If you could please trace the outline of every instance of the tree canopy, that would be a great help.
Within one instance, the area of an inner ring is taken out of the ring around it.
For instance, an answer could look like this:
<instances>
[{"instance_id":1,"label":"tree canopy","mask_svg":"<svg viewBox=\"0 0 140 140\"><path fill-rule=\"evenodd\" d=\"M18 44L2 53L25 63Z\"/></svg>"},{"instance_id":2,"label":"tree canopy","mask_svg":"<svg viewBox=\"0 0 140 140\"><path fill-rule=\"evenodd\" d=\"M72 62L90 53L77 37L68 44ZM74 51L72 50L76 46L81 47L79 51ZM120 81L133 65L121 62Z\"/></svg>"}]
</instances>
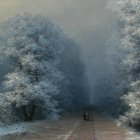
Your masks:
<instances>
[{"instance_id":1,"label":"tree canopy","mask_svg":"<svg viewBox=\"0 0 140 140\"><path fill-rule=\"evenodd\" d=\"M29 15L18 15L13 17L0 25L1 34L0 39L0 43L1 49L0 53L5 55L10 61L11 68L6 75L2 85L4 90L0 93L1 99L0 97L1 118L4 120L6 116L10 120L14 120L18 119L25 120L29 120L43 118L56 118L60 112L82 107L86 102L85 98L88 91L84 83L86 78L83 62L81 61L79 49L77 44L72 40L67 38L60 27L51 22L50 20L44 17L39 15L35 16ZM2 112L6 112L6 115L4 117ZM80 102L80 106L76 106L79 104Z\"/></svg>"}]
</instances>

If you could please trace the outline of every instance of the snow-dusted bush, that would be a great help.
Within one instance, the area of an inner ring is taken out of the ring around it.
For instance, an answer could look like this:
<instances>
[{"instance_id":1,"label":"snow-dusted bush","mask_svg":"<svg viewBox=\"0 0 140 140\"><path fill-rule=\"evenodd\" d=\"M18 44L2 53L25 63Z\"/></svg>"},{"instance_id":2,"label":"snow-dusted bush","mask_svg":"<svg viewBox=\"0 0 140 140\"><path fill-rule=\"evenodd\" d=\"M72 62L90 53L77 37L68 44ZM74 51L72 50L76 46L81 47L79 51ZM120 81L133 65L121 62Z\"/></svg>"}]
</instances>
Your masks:
<instances>
[{"instance_id":1,"label":"snow-dusted bush","mask_svg":"<svg viewBox=\"0 0 140 140\"><path fill-rule=\"evenodd\" d=\"M5 58L9 59L12 66L9 72L5 75L5 79L2 84L3 88L3 92L0 95L0 114L1 120L7 120L5 119L14 120L18 119L25 120L29 120L43 118L49 118L56 117L63 110L70 110L73 108L78 108L76 105L80 103L80 107L86 100L85 98L86 88L84 83L86 79L84 72L83 65L80 59L79 49L74 42L67 38L60 28L54 24L48 19L44 17L39 15L35 16L29 15L19 15L14 17L13 17L0 25L0 53L5 56Z\"/></svg>"}]
</instances>

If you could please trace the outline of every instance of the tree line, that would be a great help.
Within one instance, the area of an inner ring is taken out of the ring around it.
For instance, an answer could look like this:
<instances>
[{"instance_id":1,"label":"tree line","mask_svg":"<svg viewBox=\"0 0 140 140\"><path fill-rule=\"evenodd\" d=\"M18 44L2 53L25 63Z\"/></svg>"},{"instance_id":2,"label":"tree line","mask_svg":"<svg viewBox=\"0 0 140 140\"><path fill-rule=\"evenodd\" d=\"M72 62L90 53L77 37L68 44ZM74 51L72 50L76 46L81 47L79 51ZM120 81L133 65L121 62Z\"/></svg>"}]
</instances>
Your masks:
<instances>
[{"instance_id":1,"label":"tree line","mask_svg":"<svg viewBox=\"0 0 140 140\"><path fill-rule=\"evenodd\" d=\"M119 123L131 126L131 127L140 128L140 1L138 0L120 0L118 1L112 0L109 4L115 15L116 13L117 17L117 27L113 32L113 34L117 42L112 42L112 48L114 49L113 53L117 51L117 59L115 60L118 60L116 67L116 71L115 71L118 75L116 79L120 81L114 85L114 87L115 93L114 91L112 92L114 97L117 98L121 99L117 108L122 108L122 112L120 116L119 117Z\"/></svg>"}]
</instances>

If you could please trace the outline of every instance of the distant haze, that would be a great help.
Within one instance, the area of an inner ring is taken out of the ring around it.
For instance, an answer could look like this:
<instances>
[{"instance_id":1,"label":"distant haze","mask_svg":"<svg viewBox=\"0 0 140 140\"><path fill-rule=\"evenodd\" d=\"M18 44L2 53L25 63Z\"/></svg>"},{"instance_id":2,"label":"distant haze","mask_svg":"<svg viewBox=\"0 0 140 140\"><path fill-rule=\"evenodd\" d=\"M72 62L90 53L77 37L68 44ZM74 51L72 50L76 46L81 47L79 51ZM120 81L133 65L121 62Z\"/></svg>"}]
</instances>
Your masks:
<instances>
[{"instance_id":1,"label":"distant haze","mask_svg":"<svg viewBox=\"0 0 140 140\"><path fill-rule=\"evenodd\" d=\"M96 80L100 76L102 71L104 71L106 51L106 41L110 36L110 32L115 18L113 14L108 10L105 8L107 4L108 0L0 0L0 20L2 21L16 14L25 13L40 14L48 17L54 21L56 23L61 26L69 37L73 38L81 45L83 60L85 61L87 68L87 73L91 87L97 82ZM94 92L94 90L90 92Z\"/></svg>"}]
</instances>

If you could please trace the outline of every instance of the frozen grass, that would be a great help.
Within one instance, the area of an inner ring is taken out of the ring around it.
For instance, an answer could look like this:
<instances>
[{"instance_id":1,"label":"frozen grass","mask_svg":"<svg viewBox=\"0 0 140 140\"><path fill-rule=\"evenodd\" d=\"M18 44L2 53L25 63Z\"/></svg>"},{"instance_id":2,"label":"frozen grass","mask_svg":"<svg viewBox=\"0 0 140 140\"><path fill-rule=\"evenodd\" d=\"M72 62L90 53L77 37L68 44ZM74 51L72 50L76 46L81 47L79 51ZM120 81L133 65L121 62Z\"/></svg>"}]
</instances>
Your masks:
<instances>
[{"instance_id":1,"label":"frozen grass","mask_svg":"<svg viewBox=\"0 0 140 140\"><path fill-rule=\"evenodd\" d=\"M1 125L0 130L0 136L5 135L17 133L21 133L26 131L29 126L29 124L27 123L16 123L18 124L13 124L5 126L2 127Z\"/></svg>"}]
</instances>

